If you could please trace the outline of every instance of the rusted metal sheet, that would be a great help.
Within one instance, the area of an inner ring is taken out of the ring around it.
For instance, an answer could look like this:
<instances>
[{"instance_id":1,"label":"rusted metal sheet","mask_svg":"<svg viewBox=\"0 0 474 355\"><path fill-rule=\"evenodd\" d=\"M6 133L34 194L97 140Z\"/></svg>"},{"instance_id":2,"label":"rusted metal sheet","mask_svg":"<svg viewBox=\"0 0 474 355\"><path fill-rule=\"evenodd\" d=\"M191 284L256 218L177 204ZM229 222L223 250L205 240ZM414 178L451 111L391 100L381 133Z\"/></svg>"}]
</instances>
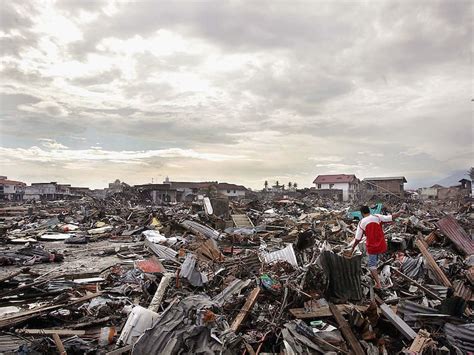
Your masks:
<instances>
[{"instance_id":1,"label":"rusted metal sheet","mask_svg":"<svg viewBox=\"0 0 474 355\"><path fill-rule=\"evenodd\" d=\"M455 294L467 301L471 301L473 297L473 294L471 288L465 285L465 283L461 280L457 280L453 283Z\"/></svg>"},{"instance_id":2,"label":"rusted metal sheet","mask_svg":"<svg viewBox=\"0 0 474 355\"><path fill-rule=\"evenodd\" d=\"M152 257L152 258L145 260L141 260L135 261L135 267L146 273L162 273L166 272L166 270L159 260L155 259L157 258Z\"/></svg>"},{"instance_id":3,"label":"rusted metal sheet","mask_svg":"<svg viewBox=\"0 0 474 355\"><path fill-rule=\"evenodd\" d=\"M443 234L449 238L456 246L456 247L466 255L470 255L474 254L474 242L464 229L458 224L455 218L449 215L435 223Z\"/></svg>"}]
</instances>

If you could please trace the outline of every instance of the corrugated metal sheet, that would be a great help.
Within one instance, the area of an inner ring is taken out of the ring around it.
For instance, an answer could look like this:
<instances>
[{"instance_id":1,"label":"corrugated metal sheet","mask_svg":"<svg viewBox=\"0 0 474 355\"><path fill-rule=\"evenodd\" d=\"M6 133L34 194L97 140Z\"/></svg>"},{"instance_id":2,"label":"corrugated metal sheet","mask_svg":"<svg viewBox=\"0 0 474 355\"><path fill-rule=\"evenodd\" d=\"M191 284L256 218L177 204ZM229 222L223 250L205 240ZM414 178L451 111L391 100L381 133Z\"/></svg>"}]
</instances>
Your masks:
<instances>
[{"instance_id":1,"label":"corrugated metal sheet","mask_svg":"<svg viewBox=\"0 0 474 355\"><path fill-rule=\"evenodd\" d=\"M403 314L403 319L406 323L410 325L414 325L418 321L422 319L426 321L428 318L430 323L442 323L445 321L442 319L450 316L446 315L440 314L438 310L428 307L422 305L411 301L406 300L400 302L397 309L397 313Z\"/></svg>"},{"instance_id":2,"label":"corrugated metal sheet","mask_svg":"<svg viewBox=\"0 0 474 355\"><path fill-rule=\"evenodd\" d=\"M213 301L217 303L222 306L228 298L230 298L232 295L240 293L241 290L246 287L251 283L251 279L244 281L240 279L235 279L232 283L227 286L224 290L213 298Z\"/></svg>"},{"instance_id":3,"label":"corrugated metal sheet","mask_svg":"<svg viewBox=\"0 0 474 355\"><path fill-rule=\"evenodd\" d=\"M141 270L146 273L162 273L166 272L166 270L162 264L157 259L156 261L154 257L146 260L139 260L135 261L135 267Z\"/></svg>"},{"instance_id":4,"label":"corrugated metal sheet","mask_svg":"<svg viewBox=\"0 0 474 355\"><path fill-rule=\"evenodd\" d=\"M473 295L471 287L467 286L464 282L460 280L457 280L453 282L453 283L455 294L467 301L471 301Z\"/></svg>"},{"instance_id":5,"label":"corrugated metal sheet","mask_svg":"<svg viewBox=\"0 0 474 355\"><path fill-rule=\"evenodd\" d=\"M217 231L209 227L200 224L194 221L188 220L186 220L181 223L181 226L188 230L189 230L194 233L198 233L203 235L207 237L208 238L218 239L220 235L221 234Z\"/></svg>"},{"instance_id":6,"label":"corrugated metal sheet","mask_svg":"<svg viewBox=\"0 0 474 355\"><path fill-rule=\"evenodd\" d=\"M281 261L286 261L297 268L298 265L292 244L288 244L288 246L283 249L269 253L263 254L262 256L265 262L267 263L271 263L273 262L283 260Z\"/></svg>"},{"instance_id":7,"label":"corrugated metal sheet","mask_svg":"<svg viewBox=\"0 0 474 355\"><path fill-rule=\"evenodd\" d=\"M342 300L359 300L362 298L361 277L361 265L362 255L355 256L350 259L338 255L330 251L323 251L320 257L320 262L329 280L328 293L330 297Z\"/></svg>"},{"instance_id":8,"label":"corrugated metal sheet","mask_svg":"<svg viewBox=\"0 0 474 355\"><path fill-rule=\"evenodd\" d=\"M151 354L217 354L221 352L222 346L216 340L211 337L211 328L203 325L203 312L209 309L215 309L219 310L218 305L211 300L205 295L192 295L182 299L178 304L173 304L162 313L152 328L148 329L137 341L134 345L132 352L133 355Z\"/></svg>"},{"instance_id":9,"label":"corrugated metal sheet","mask_svg":"<svg viewBox=\"0 0 474 355\"><path fill-rule=\"evenodd\" d=\"M446 335L447 340L453 345L459 348L464 351L469 352L474 352L474 323L462 325L455 325L447 322L444 326L444 331Z\"/></svg>"},{"instance_id":10,"label":"corrugated metal sheet","mask_svg":"<svg viewBox=\"0 0 474 355\"><path fill-rule=\"evenodd\" d=\"M169 260L175 260L177 252L170 248L162 245L153 243L148 240L145 240L145 246L152 250L152 252L160 258L166 259Z\"/></svg>"},{"instance_id":11,"label":"corrugated metal sheet","mask_svg":"<svg viewBox=\"0 0 474 355\"><path fill-rule=\"evenodd\" d=\"M424 286L428 288L437 294L443 299L445 299L447 296L448 291L448 287L437 285L425 284Z\"/></svg>"},{"instance_id":12,"label":"corrugated metal sheet","mask_svg":"<svg viewBox=\"0 0 474 355\"><path fill-rule=\"evenodd\" d=\"M414 279L418 278L423 268L423 259L420 255L416 258L406 257L402 265L402 272L407 276Z\"/></svg>"},{"instance_id":13,"label":"corrugated metal sheet","mask_svg":"<svg viewBox=\"0 0 474 355\"><path fill-rule=\"evenodd\" d=\"M466 255L470 255L474 254L474 242L471 238L466 232L457 222L455 218L449 215L435 223L440 228L441 232L451 240L456 246L456 247Z\"/></svg>"},{"instance_id":14,"label":"corrugated metal sheet","mask_svg":"<svg viewBox=\"0 0 474 355\"><path fill-rule=\"evenodd\" d=\"M181 267L180 273L180 277L186 278L193 286L202 286L209 281L207 276L198 270L196 266L197 259L194 254L188 254Z\"/></svg>"},{"instance_id":15,"label":"corrugated metal sheet","mask_svg":"<svg viewBox=\"0 0 474 355\"><path fill-rule=\"evenodd\" d=\"M23 344L28 344L29 342L30 341L15 336L9 335L0 335L0 352L1 354L9 352L13 352L16 353L16 350Z\"/></svg>"}]
</instances>

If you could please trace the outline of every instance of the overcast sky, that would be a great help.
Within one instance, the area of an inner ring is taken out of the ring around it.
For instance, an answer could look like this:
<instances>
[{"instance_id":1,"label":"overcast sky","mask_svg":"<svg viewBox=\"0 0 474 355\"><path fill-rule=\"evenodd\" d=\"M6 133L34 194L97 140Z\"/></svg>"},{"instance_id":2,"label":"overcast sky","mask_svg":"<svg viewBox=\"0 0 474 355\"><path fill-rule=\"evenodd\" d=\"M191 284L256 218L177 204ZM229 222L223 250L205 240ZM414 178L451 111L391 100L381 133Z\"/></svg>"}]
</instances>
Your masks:
<instances>
[{"instance_id":1,"label":"overcast sky","mask_svg":"<svg viewBox=\"0 0 474 355\"><path fill-rule=\"evenodd\" d=\"M167 175L172 180L220 180L260 188L267 179L270 183L296 181L301 187L310 186L315 175L327 173L355 173L358 177L404 175L412 186L445 177L455 170L467 170L473 161L472 70L472 1L330 1L326 2L264 1L169 2L75 1L23 1L1 0L0 43L1 56L0 127L0 174L27 182L56 181L82 186L101 187L118 178L131 184L163 181Z\"/></svg>"}]
</instances>

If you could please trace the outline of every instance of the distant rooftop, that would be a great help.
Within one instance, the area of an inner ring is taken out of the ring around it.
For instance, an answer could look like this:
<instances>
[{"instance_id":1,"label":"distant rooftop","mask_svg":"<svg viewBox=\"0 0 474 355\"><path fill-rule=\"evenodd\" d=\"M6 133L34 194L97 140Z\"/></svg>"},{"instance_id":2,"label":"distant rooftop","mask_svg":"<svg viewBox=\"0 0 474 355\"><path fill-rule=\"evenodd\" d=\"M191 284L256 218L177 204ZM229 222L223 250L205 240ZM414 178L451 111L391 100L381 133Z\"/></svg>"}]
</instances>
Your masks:
<instances>
[{"instance_id":1,"label":"distant rooftop","mask_svg":"<svg viewBox=\"0 0 474 355\"><path fill-rule=\"evenodd\" d=\"M8 180L6 176L2 176L0 179L0 185L4 186L5 185L11 185L22 186L26 186L26 184L20 181L10 180Z\"/></svg>"},{"instance_id":2,"label":"distant rooftop","mask_svg":"<svg viewBox=\"0 0 474 355\"><path fill-rule=\"evenodd\" d=\"M349 183L353 182L358 179L357 178L354 174L346 175L348 174L339 174L335 175L318 175L314 181L312 182L316 184L333 183Z\"/></svg>"},{"instance_id":3,"label":"distant rooftop","mask_svg":"<svg viewBox=\"0 0 474 355\"><path fill-rule=\"evenodd\" d=\"M363 181L379 181L396 180L403 180L404 183L407 183L407 181L405 177L403 176L399 176L395 177L372 177L364 178Z\"/></svg>"}]
</instances>

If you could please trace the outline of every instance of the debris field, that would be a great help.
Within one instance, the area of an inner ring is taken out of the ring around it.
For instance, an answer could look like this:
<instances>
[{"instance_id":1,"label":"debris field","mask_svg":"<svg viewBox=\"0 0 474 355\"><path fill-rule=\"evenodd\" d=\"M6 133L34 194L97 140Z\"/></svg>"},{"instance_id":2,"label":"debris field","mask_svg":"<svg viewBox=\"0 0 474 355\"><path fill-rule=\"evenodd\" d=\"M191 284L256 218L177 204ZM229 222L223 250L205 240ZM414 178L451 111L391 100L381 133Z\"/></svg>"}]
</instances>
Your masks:
<instances>
[{"instance_id":1,"label":"debris field","mask_svg":"<svg viewBox=\"0 0 474 355\"><path fill-rule=\"evenodd\" d=\"M382 202L382 213L396 212L403 202L409 207L407 215L384 227L388 250L377 264L384 288L375 291L368 269L364 243L359 244L352 259L343 256L353 240L358 221L350 214L360 206L302 194L288 198L265 194L234 200L217 197L205 197L190 203L154 205L138 192L127 191L102 200L86 197L78 200L4 204L0 206L0 354L374 354L462 354L474 352L474 326L472 314L474 271L474 243L471 235L473 212L470 200L444 201L425 201L392 199L370 203Z\"/></svg>"}]
</instances>

